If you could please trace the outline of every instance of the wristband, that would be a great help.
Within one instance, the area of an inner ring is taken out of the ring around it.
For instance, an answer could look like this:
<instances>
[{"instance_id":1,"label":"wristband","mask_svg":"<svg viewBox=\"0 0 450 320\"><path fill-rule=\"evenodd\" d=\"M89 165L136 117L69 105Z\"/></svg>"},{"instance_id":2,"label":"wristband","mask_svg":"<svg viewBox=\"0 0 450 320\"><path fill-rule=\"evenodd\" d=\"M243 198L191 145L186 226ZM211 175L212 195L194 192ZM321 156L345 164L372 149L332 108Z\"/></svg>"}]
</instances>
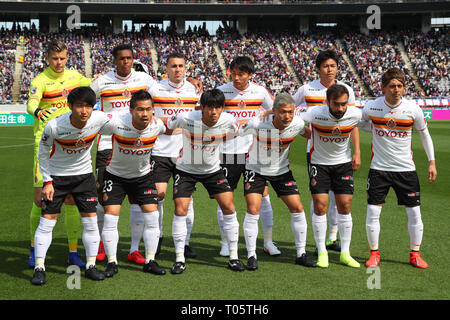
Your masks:
<instances>
[{"instance_id":1,"label":"wristband","mask_svg":"<svg viewBox=\"0 0 450 320\"><path fill-rule=\"evenodd\" d=\"M54 183L51 181L46 181L48 182L44 182L44 185L51 185Z\"/></svg>"},{"instance_id":2,"label":"wristband","mask_svg":"<svg viewBox=\"0 0 450 320\"><path fill-rule=\"evenodd\" d=\"M42 109L38 107L39 108L36 108L35 112L34 110L34 115L37 119L38 117L39 112L42 110Z\"/></svg>"}]
</instances>

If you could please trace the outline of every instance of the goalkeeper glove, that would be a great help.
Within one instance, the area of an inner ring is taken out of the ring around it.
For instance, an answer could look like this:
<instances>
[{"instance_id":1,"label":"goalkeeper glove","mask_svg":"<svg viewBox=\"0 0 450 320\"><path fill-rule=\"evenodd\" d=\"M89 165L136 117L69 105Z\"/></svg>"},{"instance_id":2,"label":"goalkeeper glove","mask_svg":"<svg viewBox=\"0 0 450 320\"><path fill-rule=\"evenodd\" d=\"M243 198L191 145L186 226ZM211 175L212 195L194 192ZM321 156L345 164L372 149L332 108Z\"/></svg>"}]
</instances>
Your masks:
<instances>
[{"instance_id":1,"label":"goalkeeper glove","mask_svg":"<svg viewBox=\"0 0 450 320\"><path fill-rule=\"evenodd\" d=\"M35 110L34 114L39 120L44 122L48 120L49 118L53 113L53 112L57 110L59 108L53 107L55 108L48 108L44 109L38 108Z\"/></svg>"}]
</instances>

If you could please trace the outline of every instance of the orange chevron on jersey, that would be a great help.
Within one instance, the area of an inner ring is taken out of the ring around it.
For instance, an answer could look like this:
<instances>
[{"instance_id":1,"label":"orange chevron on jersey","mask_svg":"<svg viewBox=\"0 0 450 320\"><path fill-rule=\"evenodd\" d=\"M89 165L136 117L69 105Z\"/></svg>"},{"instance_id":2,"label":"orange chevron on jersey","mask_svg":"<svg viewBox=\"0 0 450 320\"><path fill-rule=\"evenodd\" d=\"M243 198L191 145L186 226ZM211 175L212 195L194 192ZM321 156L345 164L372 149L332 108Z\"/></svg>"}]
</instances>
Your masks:
<instances>
[{"instance_id":1,"label":"orange chevron on jersey","mask_svg":"<svg viewBox=\"0 0 450 320\"><path fill-rule=\"evenodd\" d=\"M241 109L245 108L250 109L256 109L256 110L260 108L263 102L263 99L227 99L225 103L225 110L230 109Z\"/></svg>"},{"instance_id":2,"label":"orange chevron on jersey","mask_svg":"<svg viewBox=\"0 0 450 320\"><path fill-rule=\"evenodd\" d=\"M195 108L196 105L198 101L198 98L194 97L165 97L157 96L159 97L154 97L154 107L184 107Z\"/></svg>"},{"instance_id":3,"label":"orange chevron on jersey","mask_svg":"<svg viewBox=\"0 0 450 320\"><path fill-rule=\"evenodd\" d=\"M218 144L222 142L227 139L226 138L227 134L226 133L219 135L213 135L197 134L190 132L186 130L182 130L185 137L189 139L191 143L213 144Z\"/></svg>"},{"instance_id":4,"label":"orange chevron on jersey","mask_svg":"<svg viewBox=\"0 0 450 320\"><path fill-rule=\"evenodd\" d=\"M101 99L106 101L124 99L130 100L132 94L140 90L147 90L147 86L140 86L136 87L126 88L115 89L105 90L100 93L100 95Z\"/></svg>"},{"instance_id":5,"label":"orange chevron on jersey","mask_svg":"<svg viewBox=\"0 0 450 320\"><path fill-rule=\"evenodd\" d=\"M305 96L305 100L306 104L308 107L320 105L326 104L326 97L324 96Z\"/></svg>"},{"instance_id":6,"label":"orange chevron on jersey","mask_svg":"<svg viewBox=\"0 0 450 320\"><path fill-rule=\"evenodd\" d=\"M98 131L93 134L89 136L80 138L78 139L55 139L56 143L57 142L65 148L69 148L74 149L82 147L84 147L91 144L95 139L98 133Z\"/></svg>"},{"instance_id":7,"label":"orange chevron on jersey","mask_svg":"<svg viewBox=\"0 0 450 320\"><path fill-rule=\"evenodd\" d=\"M273 138L275 139L264 137L257 135L256 138L259 143L267 145L272 145L276 143L278 143L278 146L281 147L286 147L294 140L296 136L291 137L287 138Z\"/></svg>"},{"instance_id":8,"label":"orange chevron on jersey","mask_svg":"<svg viewBox=\"0 0 450 320\"><path fill-rule=\"evenodd\" d=\"M116 141L119 146L127 148L135 148L133 149L146 148L153 147L154 144L158 136L159 135L157 135L150 137L125 137L115 134L113 136L114 141Z\"/></svg>"},{"instance_id":9,"label":"orange chevron on jersey","mask_svg":"<svg viewBox=\"0 0 450 320\"><path fill-rule=\"evenodd\" d=\"M327 136L348 136L351 132L355 126L324 126L313 123L311 123L312 128L317 131L320 135Z\"/></svg>"},{"instance_id":10,"label":"orange chevron on jersey","mask_svg":"<svg viewBox=\"0 0 450 320\"><path fill-rule=\"evenodd\" d=\"M57 101L61 99L61 97L66 98L67 98L68 94L74 89L80 86L79 84L73 84L75 85L67 86L68 87L61 89L63 90L44 91L42 95L41 101L44 102L52 102Z\"/></svg>"},{"instance_id":11,"label":"orange chevron on jersey","mask_svg":"<svg viewBox=\"0 0 450 320\"><path fill-rule=\"evenodd\" d=\"M414 123L414 119L405 119L387 118L381 117L369 116L370 119L375 127L379 128L388 129L402 130L406 131L412 129L412 127Z\"/></svg>"}]
</instances>

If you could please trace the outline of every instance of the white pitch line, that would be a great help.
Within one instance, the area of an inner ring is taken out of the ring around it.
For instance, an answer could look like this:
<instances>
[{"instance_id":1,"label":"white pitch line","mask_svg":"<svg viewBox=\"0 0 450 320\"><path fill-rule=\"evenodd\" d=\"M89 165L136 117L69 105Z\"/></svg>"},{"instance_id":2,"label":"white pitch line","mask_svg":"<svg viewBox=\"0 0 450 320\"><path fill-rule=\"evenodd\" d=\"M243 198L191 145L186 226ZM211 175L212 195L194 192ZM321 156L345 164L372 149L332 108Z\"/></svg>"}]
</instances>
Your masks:
<instances>
[{"instance_id":1,"label":"white pitch line","mask_svg":"<svg viewBox=\"0 0 450 320\"><path fill-rule=\"evenodd\" d=\"M9 148L17 147L30 146L34 145L34 143L30 143L32 144L26 144L14 145L4 146L0 146L0 149Z\"/></svg>"}]
</instances>

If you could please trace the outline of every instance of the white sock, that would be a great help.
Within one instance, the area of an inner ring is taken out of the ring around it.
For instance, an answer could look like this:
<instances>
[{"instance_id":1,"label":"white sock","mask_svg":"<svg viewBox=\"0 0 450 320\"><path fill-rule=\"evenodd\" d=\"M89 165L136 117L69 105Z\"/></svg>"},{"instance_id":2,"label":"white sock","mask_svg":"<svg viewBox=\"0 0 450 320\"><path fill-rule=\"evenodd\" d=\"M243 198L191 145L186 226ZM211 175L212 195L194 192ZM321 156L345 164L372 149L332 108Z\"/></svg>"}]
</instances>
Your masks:
<instances>
[{"instance_id":1,"label":"white sock","mask_svg":"<svg viewBox=\"0 0 450 320\"><path fill-rule=\"evenodd\" d=\"M406 208L406 212L408 216L408 229L410 236L410 240L411 250L419 251L423 236L423 223L421 217L421 213L420 206Z\"/></svg>"},{"instance_id":2,"label":"white sock","mask_svg":"<svg viewBox=\"0 0 450 320\"><path fill-rule=\"evenodd\" d=\"M351 213L347 214L338 214L337 217L338 226L341 242L341 252L350 252L350 247L352 232L352 226L353 226Z\"/></svg>"},{"instance_id":3,"label":"white sock","mask_svg":"<svg viewBox=\"0 0 450 320\"><path fill-rule=\"evenodd\" d=\"M273 212L269 195L262 197L260 212L260 217L264 238L264 243L273 241L272 237L273 221Z\"/></svg>"},{"instance_id":4,"label":"white sock","mask_svg":"<svg viewBox=\"0 0 450 320\"><path fill-rule=\"evenodd\" d=\"M118 229L118 224L119 216L115 216L110 214L105 214L104 220L104 224L102 234L103 243L106 254L108 258L108 263L113 262L117 262L117 257L116 257L119 238Z\"/></svg>"},{"instance_id":5,"label":"white sock","mask_svg":"<svg viewBox=\"0 0 450 320\"><path fill-rule=\"evenodd\" d=\"M378 250L379 239L380 229L380 221L379 223L382 207L383 206L371 205L370 204L367 206L366 223L366 233L369 245L371 250Z\"/></svg>"},{"instance_id":6,"label":"white sock","mask_svg":"<svg viewBox=\"0 0 450 320\"><path fill-rule=\"evenodd\" d=\"M326 244L325 242L327 226L327 219L326 214L321 216L319 216L314 213L312 217L312 226L314 234L315 243L318 250L318 252L326 252Z\"/></svg>"},{"instance_id":7,"label":"white sock","mask_svg":"<svg viewBox=\"0 0 450 320\"><path fill-rule=\"evenodd\" d=\"M98 250L100 240L100 236L98 228L98 223L97 216L92 217L82 217L81 220L83 227L82 239L86 254L87 257L96 257ZM92 264L92 259L87 259L86 268L87 270L91 265L95 265L95 258ZM88 263L89 260L89 265Z\"/></svg>"},{"instance_id":8,"label":"white sock","mask_svg":"<svg viewBox=\"0 0 450 320\"><path fill-rule=\"evenodd\" d=\"M150 260L154 260L157 249L159 238L160 233L159 226L159 214L158 210L153 212L143 213L144 223L144 228L143 235L145 247L145 254L146 262L147 264Z\"/></svg>"},{"instance_id":9,"label":"white sock","mask_svg":"<svg viewBox=\"0 0 450 320\"><path fill-rule=\"evenodd\" d=\"M56 220L52 220L41 217L39 225L35 232L34 244L35 256L35 268L38 267L45 269L44 263L47 251L52 241L52 230L56 224Z\"/></svg>"},{"instance_id":10,"label":"white sock","mask_svg":"<svg viewBox=\"0 0 450 320\"><path fill-rule=\"evenodd\" d=\"M219 205L217 207L217 218L219 229L221 234L223 234L223 226L224 220L223 213Z\"/></svg>"},{"instance_id":11,"label":"white sock","mask_svg":"<svg viewBox=\"0 0 450 320\"><path fill-rule=\"evenodd\" d=\"M134 252L139 250L139 245L141 241L144 229L144 220L143 213L141 207L137 204L130 204L130 217L131 235L131 239L130 254Z\"/></svg>"},{"instance_id":12,"label":"white sock","mask_svg":"<svg viewBox=\"0 0 450 320\"><path fill-rule=\"evenodd\" d=\"M329 193L329 208L328 212L329 226L329 233L328 240L333 241L335 241L337 238L338 227L337 216L338 215L336 203L335 196L334 192L330 190Z\"/></svg>"},{"instance_id":13,"label":"white sock","mask_svg":"<svg viewBox=\"0 0 450 320\"><path fill-rule=\"evenodd\" d=\"M104 208L99 202L96 207L97 222L98 226L99 233L101 233L103 228L104 222Z\"/></svg>"},{"instance_id":14,"label":"white sock","mask_svg":"<svg viewBox=\"0 0 450 320\"><path fill-rule=\"evenodd\" d=\"M306 216L304 211L297 213L291 213L291 229L294 236L294 240L297 251L297 257L299 257L304 253L306 253L305 248L306 248L307 226Z\"/></svg>"},{"instance_id":15,"label":"white sock","mask_svg":"<svg viewBox=\"0 0 450 320\"><path fill-rule=\"evenodd\" d=\"M160 237L163 237L163 225L164 207L164 199L160 200L158 202L159 222L160 234Z\"/></svg>"},{"instance_id":16,"label":"white sock","mask_svg":"<svg viewBox=\"0 0 450 320\"><path fill-rule=\"evenodd\" d=\"M239 228L239 223L237 219L237 215L235 211L233 214L225 215L223 215L223 229L228 241L229 248L230 252L230 260L238 259L238 250Z\"/></svg>"},{"instance_id":17,"label":"white sock","mask_svg":"<svg viewBox=\"0 0 450 320\"><path fill-rule=\"evenodd\" d=\"M194 214L193 199L191 199L191 200L188 207L187 217L186 221L187 227L187 233L185 243L185 245L189 245L189 242L191 234L193 228L194 220Z\"/></svg>"},{"instance_id":18,"label":"white sock","mask_svg":"<svg viewBox=\"0 0 450 320\"><path fill-rule=\"evenodd\" d=\"M256 256L256 245L258 233L258 225L259 215L254 215L250 214L247 212L244 219L243 226L244 235L249 259L252 256Z\"/></svg>"},{"instance_id":19,"label":"white sock","mask_svg":"<svg viewBox=\"0 0 450 320\"><path fill-rule=\"evenodd\" d=\"M310 205L310 209L311 219L314 215L314 203L312 199Z\"/></svg>"},{"instance_id":20,"label":"white sock","mask_svg":"<svg viewBox=\"0 0 450 320\"><path fill-rule=\"evenodd\" d=\"M184 251L185 237L186 239L187 230L186 221L187 217L185 216L180 216L174 215L172 226L172 234L174 242L175 251L176 257L176 262L185 262Z\"/></svg>"}]
</instances>

